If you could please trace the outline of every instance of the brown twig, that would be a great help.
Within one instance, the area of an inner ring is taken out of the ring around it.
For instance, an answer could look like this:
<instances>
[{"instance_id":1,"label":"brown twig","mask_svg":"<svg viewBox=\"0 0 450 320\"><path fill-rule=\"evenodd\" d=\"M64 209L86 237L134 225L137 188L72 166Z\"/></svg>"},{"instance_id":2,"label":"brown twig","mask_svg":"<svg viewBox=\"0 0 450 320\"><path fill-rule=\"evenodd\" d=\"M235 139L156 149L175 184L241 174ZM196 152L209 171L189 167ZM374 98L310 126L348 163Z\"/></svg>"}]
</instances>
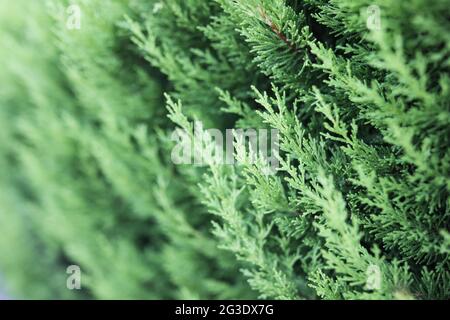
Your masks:
<instances>
[{"instance_id":1,"label":"brown twig","mask_svg":"<svg viewBox=\"0 0 450 320\"><path fill-rule=\"evenodd\" d=\"M278 37L279 38L290 48L294 51L297 51L297 47L289 41L285 35L280 29L268 16L264 10L261 6L258 6L258 10L260 14L264 21Z\"/></svg>"}]
</instances>

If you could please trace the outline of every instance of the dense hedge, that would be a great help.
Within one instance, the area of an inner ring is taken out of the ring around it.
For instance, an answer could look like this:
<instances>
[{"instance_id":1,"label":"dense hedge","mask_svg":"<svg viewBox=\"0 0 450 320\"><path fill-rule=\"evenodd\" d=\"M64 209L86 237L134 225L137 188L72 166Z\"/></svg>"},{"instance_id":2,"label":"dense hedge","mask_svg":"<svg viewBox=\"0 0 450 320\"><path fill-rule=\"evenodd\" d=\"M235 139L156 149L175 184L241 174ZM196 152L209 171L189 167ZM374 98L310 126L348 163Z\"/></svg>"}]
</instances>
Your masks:
<instances>
[{"instance_id":1,"label":"dense hedge","mask_svg":"<svg viewBox=\"0 0 450 320\"><path fill-rule=\"evenodd\" d=\"M158 298L395 299L450 299L449 245L450 189L450 1L346 0L78 0L16 1L0 0L0 268L12 296L30 298ZM270 176L261 161L249 162L252 151L236 140L238 165L222 165L205 158L207 166L177 165L171 160L171 134L176 127L191 131L194 121L201 121L206 128L269 128L279 130L280 170ZM82 290L66 289L66 267L77 264L82 269ZM80 28L69 28L67 22L73 14L70 5L81 9Z\"/></svg>"}]
</instances>

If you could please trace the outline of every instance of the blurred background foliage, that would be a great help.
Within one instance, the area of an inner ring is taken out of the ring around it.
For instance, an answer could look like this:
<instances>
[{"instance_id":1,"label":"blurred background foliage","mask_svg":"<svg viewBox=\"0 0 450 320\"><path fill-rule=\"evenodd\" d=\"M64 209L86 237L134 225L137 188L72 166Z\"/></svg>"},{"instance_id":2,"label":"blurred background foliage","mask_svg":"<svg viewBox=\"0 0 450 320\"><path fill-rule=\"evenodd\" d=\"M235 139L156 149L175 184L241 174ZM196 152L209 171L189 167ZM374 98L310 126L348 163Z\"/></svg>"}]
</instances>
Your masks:
<instances>
[{"instance_id":1,"label":"blurred background foliage","mask_svg":"<svg viewBox=\"0 0 450 320\"><path fill-rule=\"evenodd\" d=\"M155 129L169 127L165 112L162 90L168 84L163 76L140 58L131 42L129 33L120 23L127 14L131 15L127 1L82 1L82 31L66 29L68 1L1 1L0 16L1 67L0 80L1 162L0 267L13 297L38 298L208 298L253 297L244 281L240 281L236 267L225 252L216 260L216 243L205 227L205 211L191 194L183 181L175 178L167 155L163 153ZM84 291L77 292L66 289L66 267L72 264L81 266Z\"/></svg>"}]
</instances>

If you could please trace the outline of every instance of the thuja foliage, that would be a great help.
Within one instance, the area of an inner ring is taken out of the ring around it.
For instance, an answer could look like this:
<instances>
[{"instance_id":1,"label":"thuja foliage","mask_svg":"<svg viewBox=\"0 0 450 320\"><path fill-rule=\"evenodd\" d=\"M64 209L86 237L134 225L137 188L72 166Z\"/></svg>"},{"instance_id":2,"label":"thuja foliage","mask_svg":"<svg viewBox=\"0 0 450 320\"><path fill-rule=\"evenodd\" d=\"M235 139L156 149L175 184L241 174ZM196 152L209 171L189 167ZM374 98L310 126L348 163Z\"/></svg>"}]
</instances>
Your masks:
<instances>
[{"instance_id":1,"label":"thuja foliage","mask_svg":"<svg viewBox=\"0 0 450 320\"><path fill-rule=\"evenodd\" d=\"M0 205L0 268L12 295L30 298L161 298L376 299L448 299L450 295L450 150L450 17L447 0L426 1L366 0L149 0L5 1L0 1L0 128ZM225 165L206 158L206 166L176 165L171 162L171 133L178 127L192 133L195 121L201 121L206 128L263 128L279 130L279 169L270 175L263 160L240 139L235 140L237 165ZM65 270L68 265L78 265L82 271L82 290L67 290ZM82 12L80 29L67 28L67 7L77 5Z\"/></svg>"}]
</instances>

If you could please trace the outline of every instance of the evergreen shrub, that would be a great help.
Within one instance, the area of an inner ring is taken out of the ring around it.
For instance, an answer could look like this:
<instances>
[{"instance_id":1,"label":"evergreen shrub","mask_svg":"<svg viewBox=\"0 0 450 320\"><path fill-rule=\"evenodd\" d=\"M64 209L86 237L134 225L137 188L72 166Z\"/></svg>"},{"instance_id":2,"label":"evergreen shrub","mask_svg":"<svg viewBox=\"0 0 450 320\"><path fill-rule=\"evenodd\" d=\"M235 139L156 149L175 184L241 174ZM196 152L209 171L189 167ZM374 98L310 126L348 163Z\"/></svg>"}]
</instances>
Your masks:
<instances>
[{"instance_id":1,"label":"evergreen shrub","mask_svg":"<svg viewBox=\"0 0 450 320\"><path fill-rule=\"evenodd\" d=\"M450 298L450 150L450 0L125 0L0 0L0 269L11 297L77 299L446 299ZM209 129L277 129L279 168L269 175L261 158L241 140L235 139L237 164L220 164L207 157L203 166L174 164L172 135L175 129L192 132L197 121ZM81 290L68 290L66 268L73 264L81 269Z\"/></svg>"}]
</instances>

